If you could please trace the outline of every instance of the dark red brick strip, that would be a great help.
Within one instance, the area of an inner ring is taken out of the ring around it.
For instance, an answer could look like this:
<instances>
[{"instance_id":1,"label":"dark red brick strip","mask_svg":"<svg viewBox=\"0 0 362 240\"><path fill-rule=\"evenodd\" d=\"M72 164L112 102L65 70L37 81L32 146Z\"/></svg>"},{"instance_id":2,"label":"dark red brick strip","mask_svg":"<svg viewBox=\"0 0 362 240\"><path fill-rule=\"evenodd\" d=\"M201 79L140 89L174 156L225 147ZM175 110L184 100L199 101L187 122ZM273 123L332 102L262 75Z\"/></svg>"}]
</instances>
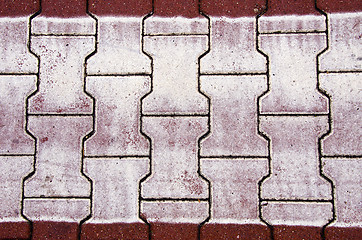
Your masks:
<instances>
[{"instance_id":1,"label":"dark red brick strip","mask_svg":"<svg viewBox=\"0 0 362 240\"><path fill-rule=\"evenodd\" d=\"M315 7L315 0L268 0L268 7L267 11L265 15L270 16L291 15L300 15L315 14L313 15L319 14Z\"/></svg>"},{"instance_id":2,"label":"dark red brick strip","mask_svg":"<svg viewBox=\"0 0 362 240\"><path fill-rule=\"evenodd\" d=\"M189 18L198 17L199 15L199 5L198 0L181 0L183 1L177 0L154 0L154 13L156 16L167 17L181 16Z\"/></svg>"},{"instance_id":3,"label":"dark red brick strip","mask_svg":"<svg viewBox=\"0 0 362 240\"><path fill-rule=\"evenodd\" d=\"M61 222L48 222L38 221L33 223L33 231L32 240L42 240L46 239L51 240L76 240L78 237L78 231L79 233L78 225L77 223Z\"/></svg>"},{"instance_id":4,"label":"dark red brick strip","mask_svg":"<svg viewBox=\"0 0 362 240\"><path fill-rule=\"evenodd\" d=\"M149 238L149 229L146 224L138 223L117 223L111 224L86 224L82 225L81 240L108 239L112 239L133 240L145 240Z\"/></svg>"},{"instance_id":5,"label":"dark red brick strip","mask_svg":"<svg viewBox=\"0 0 362 240\"><path fill-rule=\"evenodd\" d=\"M328 13L337 12L358 12L362 11L362 1L357 0L317 0L317 4L318 8Z\"/></svg>"},{"instance_id":6,"label":"dark red brick strip","mask_svg":"<svg viewBox=\"0 0 362 240\"><path fill-rule=\"evenodd\" d=\"M206 0L201 0L201 10L206 14L213 16L227 16L232 17L253 16L262 12L265 8L268 1L268 8L267 15L316 14L315 5L315 0ZM87 0L12 0L10 1L2 0L0 3L0 17L13 16L13 17L30 15L36 12L40 9L40 1L42 6L42 15L54 17L66 17L85 16ZM141 16L147 14L152 11L152 0L119 0L115 1L89 0L89 11L96 14L101 15ZM195 17L199 16L199 5L198 0L186 0L182 1L174 0L154 0L155 11L155 15L159 16L170 17L174 16ZM328 12L355 12L362 11L362 1L348 0L317 0L317 5L319 9Z\"/></svg>"},{"instance_id":7,"label":"dark red brick strip","mask_svg":"<svg viewBox=\"0 0 362 240\"><path fill-rule=\"evenodd\" d=\"M89 0L89 12L99 15L125 16L142 16L147 14L152 11L152 0L118 0L114 1L94 0Z\"/></svg>"},{"instance_id":8,"label":"dark red brick strip","mask_svg":"<svg viewBox=\"0 0 362 240\"><path fill-rule=\"evenodd\" d=\"M149 230L147 224L137 223L118 223L116 224L84 224L81 228L81 240L87 240L98 239L149 240ZM269 228L265 226L256 224L206 224L201 229L200 240L224 240L233 239L252 240L256 239L263 240L270 240L271 236ZM78 223L60 222L52 222L38 221L33 223L33 229L32 240L41 240L46 239L53 240L74 240L78 239L79 227ZM198 224L193 224L151 223L151 234L152 240L198 240ZM273 227L273 232L274 240L300 240L305 239L322 240L322 230L320 227L302 226L287 226L279 225ZM30 224L25 222L4 222L0 224L0 239L15 239L19 240L24 239L29 239L30 233ZM358 240L362 239L362 228L354 227L327 227L325 234L325 240Z\"/></svg>"},{"instance_id":9,"label":"dark red brick strip","mask_svg":"<svg viewBox=\"0 0 362 240\"><path fill-rule=\"evenodd\" d=\"M280 225L272 227L274 228L273 230L274 240L302 240L309 239L318 240L322 240L322 228L318 227L306 226L289 226Z\"/></svg>"},{"instance_id":10,"label":"dark red brick strip","mask_svg":"<svg viewBox=\"0 0 362 240\"><path fill-rule=\"evenodd\" d=\"M358 240L362 239L362 228L352 227L327 227L325 231L325 236L326 240Z\"/></svg>"},{"instance_id":11,"label":"dark red brick strip","mask_svg":"<svg viewBox=\"0 0 362 240\"><path fill-rule=\"evenodd\" d=\"M41 11L42 16L53 17L61 17L65 18L81 16L86 16L87 2L86 0L42 0L41 7L42 5L42 13Z\"/></svg>"},{"instance_id":12,"label":"dark red brick strip","mask_svg":"<svg viewBox=\"0 0 362 240\"><path fill-rule=\"evenodd\" d=\"M151 226L152 240L197 240L198 238L198 225L196 224L181 224L161 223L152 223Z\"/></svg>"},{"instance_id":13,"label":"dark red brick strip","mask_svg":"<svg viewBox=\"0 0 362 240\"><path fill-rule=\"evenodd\" d=\"M205 224L201 229L201 240L228 240L232 239L249 240L256 240L254 239L263 240L270 240L271 236L270 229L266 226L254 224L242 224L244 225L236 224Z\"/></svg>"},{"instance_id":14,"label":"dark red brick strip","mask_svg":"<svg viewBox=\"0 0 362 240\"><path fill-rule=\"evenodd\" d=\"M31 15L36 12L40 9L40 0L1 0L0 3L0 17L11 17L24 16Z\"/></svg>"},{"instance_id":15,"label":"dark red brick strip","mask_svg":"<svg viewBox=\"0 0 362 240\"><path fill-rule=\"evenodd\" d=\"M26 222L1 222L0 225L0 239L17 239L19 240L24 239L28 239L30 236L30 224Z\"/></svg>"},{"instance_id":16,"label":"dark red brick strip","mask_svg":"<svg viewBox=\"0 0 362 240\"><path fill-rule=\"evenodd\" d=\"M208 15L213 16L241 17L248 16L254 16L261 13L265 10L266 6L266 0L201 0L201 11Z\"/></svg>"}]
</instances>

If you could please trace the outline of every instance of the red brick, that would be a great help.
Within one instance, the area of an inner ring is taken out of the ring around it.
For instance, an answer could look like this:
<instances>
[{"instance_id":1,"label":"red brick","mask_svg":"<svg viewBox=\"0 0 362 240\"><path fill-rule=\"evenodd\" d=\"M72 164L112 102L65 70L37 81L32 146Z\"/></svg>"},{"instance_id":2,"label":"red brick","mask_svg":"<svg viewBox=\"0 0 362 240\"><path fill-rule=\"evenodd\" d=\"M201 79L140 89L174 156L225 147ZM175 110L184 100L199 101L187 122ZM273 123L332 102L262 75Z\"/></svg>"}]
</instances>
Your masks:
<instances>
[{"instance_id":1,"label":"red brick","mask_svg":"<svg viewBox=\"0 0 362 240\"><path fill-rule=\"evenodd\" d=\"M274 226L273 234L274 236L274 240L302 240L309 239L318 240L322 240L322 228L309 226L291 226L277 225L279 226Z\"/></svg>"},{"instance_id":2,"label":"red brick","mask_svg":"<svg viewBox=\"0 0 362 240\"><path fill-rule=\"evenodd\" d=\"M32 240L56 239L59 240L76 240L78 236L78 223L72 222L54 222L46 221L48 222L37 221L39 222L34 222L33 227L33 231Z\"/></svg>"},{"instance_id":3,"label":"red brick","mask_svg":"<svg viewBox=\"0 0 362 240\"><path fill-rule=\"evenodd\" d=\"M181 224L159 223L152 223L151 226L152 240L171 240L169 239L178 240L197 240L198 238L198 225L196 224Z\"/></svg>"},{"instance_id":4,"label":"red brick","mask_svg":"<svg viewBox=\"0 0 362 240\"><path fill-rule=\"evenodd\" d=\"M185 0L181 1L177 0L154 0L154 12L156 16L168 17L172 17L179 16L190 18L199 16L199 5L198 0Z\"/></svg>"},{"instance_id":5,"label":"red brick","mask_svg":"<svg viewBox=\"0 0 362 240\"><path fill-rule=\"evenodd\" d=\"M342 240L340 239L347 240L360 240L362 237L362 228L360 227L327 227L325 231L325 239L328 240Z\"/></svg>"},{"instance_id":6,"label":"red brick","mask_svg":"<svg viewBox=\"0 0 362 240\"><path fill-rule=\"evenodd\" d=\"M61 17L65 18L81 16L86 16L87 2L86 0L42 0L41 5L42 10L41 14L44 16L51 17Z\"/></svg>"},{"instance_id":7,"label":"red brick","mask_svg":"<svg viewBox=\"0 0 362 240\"><path fill-rule=\"evenodd\" d=\"M111 224L83 224L81 231L81 239L84 240L102 239L103 240L113 239L132 240L144 240L148 239L149 233L149 228L146 224L138 223L113 223Z\"/></svg>"},{"instance_id":8,"label":"red brick","mask_svg":"<svg viewBox=\"0 0 362 240\"><path fill-rule=\"evenodd\" d=\"M254 240L267 240L271 239L270 230L266 226L254 224L205 224L201 229L201 240L226 240L233 239Z\"/></svg>"},{"instance_id":9,"label":"red brick","mask_svg":"<svg viewBox=\"0 0 362 240\"><path fill-rule=\"evenodd\" d=\"M24 239L28 239L30 235L30 224L27 222L1 222L0 225L0 239L15 239L19 240Z\"/></svg>"},{"instance_id":10,"label":"red brick","mask_svg":"<svg viewBox=\"0 0 362 240\"><path fill-rule=\"evenodd\" d=\"M268 8L266 14L266 15L271 16L271 15L275 16L280 15L298 15L315 14L319 14L316 8L315 7L315 0L268 0Z\"/></svg>"},{"instance_id":11,"label":"red brick","mask_svg":"<svg viewBox=\"0 0 362 240\"><path fill-rule=\"evenodd\" d=\"M267 0L242 0L244 1L238 0L201 0L201 11L208 15L215 16L241 17L246 16L254 16L261 13L265 10Z\"/></svg>"},{"instance_id":12,"label":"red brick","mask_svg":"<svg viewBox=\"0 0 362 240\"><path fill-rule=\"evenodd\" d=\"M40 9L40 0L3 0L1 1L0 2L0 17L10 17L23 16L30 15L36 12Z\"/></svg>"},{"instance_id":13,"label":"red brick","mask_svg":"<svg viewBox=\"0 0 362 240\"><path fill-rule=\"evenodd\" d=\"M362 11L362 1L348 0L317 0L317 7L322 10L329 13L334 12L355 12Z\"/></svg>"},{"instance_id":14,"label":"red brick","mask_svg":"<svg viewBox=\"0 0 362 240\"><path fill-rule=\"evenodd\" d=\"M120 0L114 1L94 0L89 0L89 12L99 15L111 15L120 16L118 15L127 16L142 16L147 14L152 11L152 0Z\"/></svg>"}]
</instances>

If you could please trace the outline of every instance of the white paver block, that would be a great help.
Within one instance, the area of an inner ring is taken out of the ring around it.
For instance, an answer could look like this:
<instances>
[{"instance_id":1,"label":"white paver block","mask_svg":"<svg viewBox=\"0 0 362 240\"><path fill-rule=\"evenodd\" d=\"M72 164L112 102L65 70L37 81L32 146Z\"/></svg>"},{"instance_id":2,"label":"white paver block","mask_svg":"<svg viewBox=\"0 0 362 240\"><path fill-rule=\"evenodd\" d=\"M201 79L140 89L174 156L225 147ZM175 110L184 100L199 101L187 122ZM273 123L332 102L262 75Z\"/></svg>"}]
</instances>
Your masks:
<instances>
[{"instance_id":1,"label":"white paver block","mask_svg":"<svg viewBox=\"0 0 362 240\"><path fill-rule=\"evenodd\" d=\"M143 198L204 198L208 196L208 188L207 184L198 174L198 140L207 130L207 117L143 117L143 130L151 139L152 146L151 163L151 171L152 175L143 182L141 192Z\"/></svg>"},{"instance_id":2,"label":"white paver block","mask_svg":"<svg viewBox=\"0 0 362 240\"><path fill-rule=\"evenodd\" d=\"M271 34L269 35L260 35L260 49L269 56L269 70L270 92L261 99L261 113L273 113L277 112L290 113L328 113L327 98L317 91L317 83L316 60L317 54L323 50L326 46L326 34Z\"/></svg>"},{"instance_id":3,"label":"white paver block","mask_svg":"<svg viewBox=\"0 0 362 240\"><path fill-rule=\"evenodd\" d=\"M209 136L202 140L201 147L201 156L220 156L224 155L249 156L265 156L268 154L267 141L258 135L257 130L257 97L263 93L267 89L266 76L201 76L201 89L206 95L210 97L211 107L211 132Z\"/></svg>"},{"instance_id":4,"label":"white paver block","mask_svg":"<svg viewBox=\"0 0 362 240\"><path fill-rule=\"evenodd\" d=\"M280 16L261 16L259 19L259 29L258 29L260 33L269 33L290 32L306 32L325 31L326 29L325 16L321 15L282 15Z\"/></svg>"},{"instance_id":5,"label":"white paver block","mask_svg":"<svg viewBox=\"0 0 362 240\"><path fill-rule=\"evenodd\" d=\"M256 26L256 22L255 18L247 17L241 18L211 17L211 43L210 52L201 59L201 73L204 74L231 73L235 73L266 72L266 58L256 51L256 39L255 34Z\"/></svg>"},{"instance_id":6,"label":"white paver block","mask_svg":"<svg viewBox=\"0 0 362 240\"><path fill-rule=\"evenodd\" d=\"M201 171L211 182L212 192L211 223L257 224L261 224L258 214L259 201L258 196L258 183L260 179L268 173L268 161L266 158L244 159L240 158L236 159L230 159L225 158L221 159L201 159Z\"/></svg>"},{"instance_id":7,"label":"white paver block","mask_svg":"<svg viewBox=\"0 0 362 240\"><path fill-rule=\"evenodd\" d=\"M32 42L31 49L40 57L39 90L29 101L29 112L34 113L92 113L92 99L83 92L84 84L84 66L85 58L95 49L94 45L95 41L94 37L76 37L64 36L60 37L48 36L42 36L38 37L32 37Z\"/></svg>"},{"instance_id":8,"label":"white paver block","mask_svg":"<svg viewBox=\"0 0 362 240\"><path fill-rule=\"evenodd\" d=\"M333 181L335 188L335 197L336 221L330 226L341 227L362 227L362 195L361 190L362 178L361 174L362 170L362 158L324 158L323 161L324 171Z\"/></svg>"},{"instance_id":9,"label":"white paver block","mask_svg":"<svg viewBox=\"0 0 362 240\"><path fill-rule=\"evenodd\" d=\"M36 89L36 76L9 76L0 76L0 150L0 154L34 154L35 148L34 140L25 132L25 110L26 97Z\"/></svg>"},{"instance_id":10,"label":"white paver block","mask_svg":"<svg viewBox=\"0 0 362 240\"><path fill-rule=\"evenodd\" d=\"M92 34L96 33L95 25L96 26L94 18L88 17L80 17L62 18L52 17L36 16L32 21L32 34L58 34L62 35L67 34L77 34L81 35Z\"/></svg>"},{"instance_id":11,"label":"white paver block","mask_svg":"<svg viewBox=\"0 0 362 240\"><path fill-rule=\"evenodd\" d=\"M320 84L322 89L326 90L327 94L330 95L331 101L332 131L322 142L323 152L324 155L362 155L362 145L361 141L362 137L362 132L361 123L362 115L361 111L362 105L362 73L338 73L334 74L320 74Z\"/></svg>"},{"instance_id":12,"label":"white paver block","mask_svg":"<svg viewBox=\"0 0 362 240\"><path fill-rule=\"evenodd\" d=\"M28 217L31 221L40 221L63 222L78 222L88 216L90 212L90 199L24 199L24 215Z\"/></svg>"},{"instance_id":13,"label":"white paver block","mask_svg":"<svg viewBox=\"0 0 362 240\"><path fill-rule=\"evenodd\" d=\"M332 210L332 204L327 202L312 203L308 202L301 203L295 202L264 202L262 209L262 216L269 224L276 225L308 226L316 226L321 227L328 223L328 221L332 219L333 215Z\"/></svg>"},{"instance_id":14,"label":"white paver block","mask_svg":"<svg viewBox=\"0 0 362 240\"><path fill-rule=\"evenodd\" d=\"M151 74L151 61L148 56L142 53L141 48L141 30L142 17L111 17L97 16L99 29L98 34L98 44L97 53L88 60L87 65L87 73L92 75L103 74L121 74L144 73Z\"/></svg>"},{"instance_id":15,"label":"white paver block","mask_svg":"<svg viewBox=\"0 0 362 240\"><path fill-rule=\"evenodd\" d=\"M198 92L198 72L199 68L198 59L208 48L208 36L147 36L144 39L144 49L153 59L153 84L152 82L153 91L143 101L143 114L150 114L201 113L206 114L208 110L208 105L207 98Z\"/></svg>"},{"instance_id":16,"label":"white paver block","mask_svg":"<svg viewBox=\"0 0 362 240\"><path fill-rule=\"evenodd\" d=\"M30 53L27 46L29 33L28 18L24 17L12 18L0 18L0 73L36 73L37 69L38 61L35 56Z\"/></svg>"},{"instance_id":17,"label":"white paver block","mask_svg":"<svg viewBox=\"0 0 362 240\"><path fill-rule=\"evenodd\" d=\"M328 121L327 116L313 117L315 116L288 116L284 117L280 116L260 117L260 130L266 134L271 140L271 176L262 183L262 198L273 199L303 199L307 200L316 199L331 199L331 185L324 179L320 176L318 146L318 138L328 130Z\"/></svg>"},{"instance_id":18,"label":"white paver block","mask_svg":"<svg viewBox=\"0 0 362 240\"><path fill-rule=\"evenodd\" d=\"M26 221L21 215L22 186L22 180L25 175L31 172L33 165L34 157L30 156L0 156L0 174L1 178L0 185L0 222L11 222Z\"/></svg>"},{"instance_id":19,"label":"white paver block","mask_svg":"<svg viewBox=\"0 0 362 240\"><path fill-rule=\"evenodd\" d=\"M116 158L87 158L85 161L85 172L93 181L93 207L92 218L86 222L89 223L140 222L142 221L138 218L138 197L139 193L138 188L139 181L141 177L147 174L149 170L149 158L126 158L122 159Z\"/></svg>"},{"instance_id":20,"label":"white paver block","mask_svg":"<svg viewBox=\"0 0 362 240\"><path fill-rule=\"evenodd\" d=\"M91 138L86 141L85 146L86 155L110 156L131 155L149 155L149 144L147 140L140 132L140 98L150 91L150 78L142 76L110 77L101 77L87 77L87 91L96 98L96 109L95 128L96 132Z\"/></svg>"},{"instance_id":21,"label":"white paver block","mask_svg":"<svg viewBox=\"0 0 362 240\"><path fill-rule=\"evenodd\" d=\"M328 14L329 22L329 50L320 57L320 70L325 71L339 71L358 70L362 70L362 56L361 23L362 19L361 12L357 12L355 13L332 13Z\"/></svg>"},{"instance_id":22,"label":"white paver block","mask_svg":"<svg viewBox=\"0 0 362 240\"><path fill-rule=\"evenodd\" d=\"M208 34L209 32L208 25L209 27L208 19L203 17L190 18L178 17L167 17L151 16L144 21L144 35L162 35L195 34Z\"/></svg>"},{"instance_id":23,"label":"white paver block","mask_svg":"<svg viewBox=\"0 0 362 240\"><path fill-rule=\"evenodd\" d=\"M33 116L29 118L28 129L37 139L37 149L35 167L35 174L25 182L25 197L39 197L43 196L48 197L81 196L90 196L90 184L86 178L81 174L82 138L92 130L92 117L88 116L82 117L71 117L43 116L37 117Z\"/></svg>"},{"instance_id":24,"label":"white paver block","mask_svg":"<svg viewBox=\"0 0 362 240\"><path fill-rule=\"evenodd\" d=\"M198 224L204 220L208 217L208 202L203 201L197 202L178 201L158 202L147 202L143 201L141 204L141 210L142 214L147 221L152 222L180 223L191 223Z\"/></svg>"}]
</instances>

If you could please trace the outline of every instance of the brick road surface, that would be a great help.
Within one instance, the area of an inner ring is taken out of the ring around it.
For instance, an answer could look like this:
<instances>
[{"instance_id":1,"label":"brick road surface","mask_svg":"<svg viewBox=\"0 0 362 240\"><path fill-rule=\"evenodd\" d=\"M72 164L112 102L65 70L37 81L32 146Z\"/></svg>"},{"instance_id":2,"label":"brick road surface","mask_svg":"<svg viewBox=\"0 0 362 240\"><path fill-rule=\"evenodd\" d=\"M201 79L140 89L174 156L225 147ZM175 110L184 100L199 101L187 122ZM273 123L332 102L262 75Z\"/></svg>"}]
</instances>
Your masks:
<instances>
[{"instance_id":1,"label":"brick road surface","mask_svg":"<svg viewBox=\"0 0 362 240\"><path fill-rule=\"evenodd\" d=\"M0 239L75 239L232 240L237 239L294 240L362 240L362 148L361 144L362 60L361 28L362 2L348 0L158 0L0 0Z\"/></svg>"}]
</instances>

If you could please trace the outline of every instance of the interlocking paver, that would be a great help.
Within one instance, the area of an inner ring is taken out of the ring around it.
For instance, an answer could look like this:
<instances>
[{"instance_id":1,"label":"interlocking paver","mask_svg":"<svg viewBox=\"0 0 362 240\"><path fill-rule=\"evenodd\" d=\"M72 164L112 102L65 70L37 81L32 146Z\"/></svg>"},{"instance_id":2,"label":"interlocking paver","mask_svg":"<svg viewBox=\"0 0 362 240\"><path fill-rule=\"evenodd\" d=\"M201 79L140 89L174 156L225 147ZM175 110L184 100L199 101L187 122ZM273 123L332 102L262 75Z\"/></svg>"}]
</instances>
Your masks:
<instances>
[{"instance_id":1,"label":"interlocking paver","mask_svg":"<svg viewBox=\"0 0 362 240\"><path fill-rule=\"evenodd\" d=\"M212 182L213 204L211 215L212 219L210 222L211 224L216 223L261 224L258 214L258 182L263 176L267 174L267 159L265 158L244 159L240 158L234 159L221 159L212 158L208 159L202 159L201 164L203 174ZM243 212L240 212L240 208L242 208Z\"/></svg>"},{"instance_id":2,"label":"interlocking paver","mask_svg":"<svg viewBox=\"0 0 362 240\"><path fill-rule=\"evenodd\" d=\"M244 0L186 0L122 0L118 1L82 0L0 1L0 189L0 239L183 239L187 240L242 239L263 239L267 240L306 239L321 240L361 238L360 193L360 174L361 164L359 115L361 79L360 48L360 15L362 4L349 0Z\"/></svg>"},{"instance_id":3,"label":"interlocking paver","mask_svg":"<svg viewBox=\"0 0 362 240\"><path fill-rule=\"evenodd\" d=\"M201 76L201 90L210 97L211 106L210 110L211 118L210 128L211 134L201 141L201 155L204 156L266 156L268 153L268 149L267 141L260 136L257 131L257 97L267 90L266 76Z\"/></svg>"},{"instance_id":4,"label":"interlocking paver","mask_svg":"<svg viewBox=\"0 0 362 240\"><path fill-rule=\"evenodd\" d=\"M103 77L93 76L87 78L87 90L92 96L96 98L96 104L95 108L96 114L95 134L85 142L85 154L88 156L110 156L147 155L149 152L149 144L147 139L140 134L140 98L150 90L150 81L149 77L139 76L131 76L115 77L111 76Z\"/></svg>"},{"instance_id":5,"label":"interlocking paver","mask_svg":"<svg viewBox=\"0 0 362 240\"><path fill-rule=\"evenodd\" d=\"M85 57L89 55L94 49L94 37L70 37L64 36L60 37L47 36L33 37L31 47L34 52L40 56L39 81L39 91L29 99L29 113L92 113L92 99L83 92L84 80L84 71L83 67Z\"/></svg>"},{"instance_id":6,"label":"interlocking paver","mask_svg":"<svg viewBox=\"0 0 362 240\"><path fill-rule=\"evenodd\" d=\"M177 118L169 117L148 117L143 119L143 132L151 138L152 145L151 162L151 176L142 183L142 196L146 198L204 198L208 196L208 190L207 183L197 174L198 168L198 150L197 141L207 130L207 117L181 117Z\"/></svg>"},{"instance_id":7,"label":"interlocking paver","mask_svg":"<svg viewBox=\"0 0 362 240\"><path fill-rule=\"evenodd\" d=\"M81 152L82 138L91 131L92 118L88 116L84 117L42 116L30 116L28 128L31 133L37 138L37 149L35 167L35 174L25 182L25 197L55 197L80 196L85 197L90 195L90 184L86 178L81 173L82 164L81 159L82 157Z\"/></svg>"},{"instance_id":8,"label":"interlocking paver","mask_svg":"<svg viewBox=\"0 0 362 240\"><path fill-rule=\"evenodd\" d=\"M142 101L143 107L142 109L144 114L206 114L208 110L208 105L207 98L198 92L198 57L207 51L207 36L144 36L144 49L153 59L153 73L152 92ZM170 72L169 69L175 69Z\"/></svg>"},{"instance_id":9,"label":"interlocking paver","mask_svg":"<svg viewBox=\"0 0 362 240\"><path fill-rule=\"evenodd\" d=\"M325 90L330 95L331 101L332 132L322 140L323 154L328 155L350 155L361 156L362 152L361 140L362 130L360 126L361 113L360 109L362 100L361 86L362 87L362 73L335 73L331 74L321 74L320 81L321 88Z\"/></svg>"}]
</instances>

